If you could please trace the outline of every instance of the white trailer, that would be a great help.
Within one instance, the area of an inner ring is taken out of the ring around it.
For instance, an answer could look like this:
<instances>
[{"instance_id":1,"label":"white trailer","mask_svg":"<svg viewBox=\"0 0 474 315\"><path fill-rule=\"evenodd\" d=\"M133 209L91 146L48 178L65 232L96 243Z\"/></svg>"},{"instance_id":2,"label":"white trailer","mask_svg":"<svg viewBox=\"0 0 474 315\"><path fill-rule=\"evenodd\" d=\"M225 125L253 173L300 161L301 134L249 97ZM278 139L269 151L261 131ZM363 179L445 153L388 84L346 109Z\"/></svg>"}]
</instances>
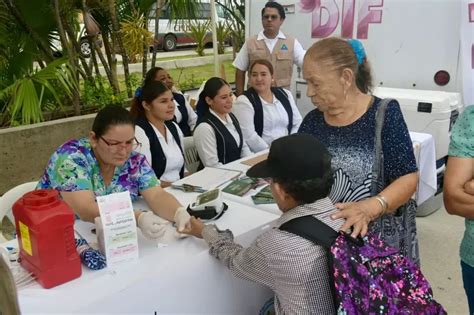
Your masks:
<instances>
[{"instance_id":1,"label":"white trailer","mask_svg":"<svg viewBox=\"0 0 474 315\"><path fill-rule=\"evenodd\" d=\"M410 131L429 133L435 138L437 166L440 174L443 170L448 148L450 129L465 104L473 104L474 32L474 1L460 0L299 0L295 1L280 0L286 11L286 19L282 27L282 31L297 38L307 50L318 39L334 36L359 39L364 44L374 77L375 89L373 93L378 96L394 98L398 100ZM267 0L246 0L246 37L258 33L261 29L261 11ZM298 106L303 116L315 108L306 94L306 83L301 77L301 69L295 69L292 89Z\"/></svg>"}]
</instances>

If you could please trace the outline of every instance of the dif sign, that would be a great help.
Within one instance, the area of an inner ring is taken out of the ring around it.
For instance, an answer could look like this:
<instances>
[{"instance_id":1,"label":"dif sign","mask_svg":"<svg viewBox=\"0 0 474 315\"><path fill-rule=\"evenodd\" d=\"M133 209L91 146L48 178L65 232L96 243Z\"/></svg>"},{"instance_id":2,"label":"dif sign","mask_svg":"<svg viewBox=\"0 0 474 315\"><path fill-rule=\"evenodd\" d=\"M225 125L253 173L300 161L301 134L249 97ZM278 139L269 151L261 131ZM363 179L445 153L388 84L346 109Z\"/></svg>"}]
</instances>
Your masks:
<instances>
[{"instance_id":1,"label":"dif sign","mask_svg":"<svg viewBox=\"0 0 474 315\"><path fill-rule=\"evenodd\" d=\"M379 24L382 22L383 0L300 0L301 12L312 14L311 32L312 38L323 38L331 36L340 36L346 38L354 38L354 32L357 39L368 39L368 34L369 24ZM356 5L356 1L358 5L357 22L355 21ZM340 23L341 34L335 34L336 28L337 30Z\"/></svg>"}]
</instances>

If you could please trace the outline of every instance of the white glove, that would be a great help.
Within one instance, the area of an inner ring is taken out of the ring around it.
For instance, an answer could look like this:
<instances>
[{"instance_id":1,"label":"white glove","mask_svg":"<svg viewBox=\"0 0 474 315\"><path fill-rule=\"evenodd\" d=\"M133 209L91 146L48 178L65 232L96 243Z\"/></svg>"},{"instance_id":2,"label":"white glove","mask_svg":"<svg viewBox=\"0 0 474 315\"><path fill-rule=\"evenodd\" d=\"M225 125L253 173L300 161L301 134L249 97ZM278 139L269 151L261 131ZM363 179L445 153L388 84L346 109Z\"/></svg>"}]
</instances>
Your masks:
<instances>
[{"instance_id":1,"label":"white glove","mask_svg":"<svg viewBox=\"0 0 474 315\"><path fill-rule=\"evenodd\" d=\"M142 234L149 239L157 239L164 236L166 232L168 225L168 221L156 215L153 212L150 211L146 212L142 212L138 219L138 226L141 230Z\"/></svg>"},{"instance_id":2,"label":"white glove","mask_svg":"<svg viewBox=\"0 0 474 315\"><path fill-rule=\"evenodd\" d=\"M185 228L187 224L190 224L190 219L191 217L187 211L185 207L178 207L176 211L174 216L174 220L176 224L178 232L179 231L180 232Z\"/></svg>"}]
</instances>

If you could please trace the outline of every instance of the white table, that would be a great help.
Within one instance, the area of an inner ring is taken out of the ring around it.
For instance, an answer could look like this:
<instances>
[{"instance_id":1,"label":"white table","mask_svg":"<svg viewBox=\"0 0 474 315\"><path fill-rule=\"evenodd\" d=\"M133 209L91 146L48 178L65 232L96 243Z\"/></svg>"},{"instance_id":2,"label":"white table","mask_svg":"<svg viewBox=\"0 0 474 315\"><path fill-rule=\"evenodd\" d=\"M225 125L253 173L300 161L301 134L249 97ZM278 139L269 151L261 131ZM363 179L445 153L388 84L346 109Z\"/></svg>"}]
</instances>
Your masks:
<instances>
[{"instance_id":1,"label":"white table","mask_svg":"<svg viewBox=\"0 0 474 315\"><path fill-rule=\"evenodd\" d=\"M233 277L226 267L208 254L208 248L204 241L191 237L179 239L175 236L175 229L170 225L165 238L167 243L147 240L139 232L139 243L140 257L138 262L126 264L98 271L91 271L84 267L80 278L50 289L43 289L39 284L20 290L19 295L20 306L23 314L34 313L143 313L152 314L156 312L163 314L178 313L225 314L255 314L272 293L265 287ZM230 209L215 223L220 229L228 228L232 230L238 241L245 246L254 240L256 236L262 233L277 216L260 210L230 201L226 201ZM88 241L96 239L91 232L95 225L77 220L76 227ZM196 194L170 190L184 204L194 200ZM147 208L143 201L133 204L138 208Z\"/></svg>"},{"instance_id":2,"label":"white table","mask_svg":"<svg viewBox=\"0 0 474 315\"><path fill-rule=\"evenodd\" d=\"M422 133L410 132L410 136L413 144L413 148L419 170L419 181L414 198L419 205L436 194L437 182L435 154L435 146L434 139L430 134ZM276 204L255 205L250 197L258 191L252 191L241 197L230 194L224 193L226 198L272 213L281 214L281 213ZM265 150L235 161L222 166L223 168L241 171L244 173L251 167L241 162L268 152L268 150Z\"/></svg>"},{"instance_id":3,"label":"white table","mask_svg":"<svg viewBox=\"0 0 474 315\"><path fill-rule=\"evenodd\" d=\"M278 215L281 215L281 212L276 204L263 204L255 205L251 197L251 196L257 193L261 189L264 187L257 187L257 190L252 190L247 193L242 197L227 193L223 193L226 199L232 200L253 207L257 208L264 211ZM250 166L242 163L242 162L260 155L268 153L268 149L262 151L240 159L224 165L221 167L228 169L240 171L245 175L246 171L250 168ZM226 187L223 184L222 188Z\"/></svg>"},{"instance_id":4,"label":"white table","mask_svg":"<svg viewBox=\"0 0 474 315\"><path fill-rule=\"evenodd\" d=\"M437 171L436 166L435 143L432 135L424 133L410 132L410 136L413 143L413 147L419 171L419 180L416 193L415 194L415 199L419 205L433 196L434 196L437 190Z\"/></svg>"}]
</instances>

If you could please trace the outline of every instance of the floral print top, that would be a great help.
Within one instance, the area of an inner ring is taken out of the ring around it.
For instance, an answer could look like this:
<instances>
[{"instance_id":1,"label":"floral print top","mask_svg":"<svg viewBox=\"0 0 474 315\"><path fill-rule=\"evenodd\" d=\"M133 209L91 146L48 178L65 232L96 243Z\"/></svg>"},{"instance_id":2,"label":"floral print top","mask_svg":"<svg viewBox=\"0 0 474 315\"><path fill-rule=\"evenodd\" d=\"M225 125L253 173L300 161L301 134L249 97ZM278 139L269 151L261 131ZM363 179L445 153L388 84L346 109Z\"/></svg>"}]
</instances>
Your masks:
<instances>
[{"instance_id":1,"label":"floral print top","mask_svg":"<svg viewBox=\"0 0 474 315\"><path fill-rule=\"evenodd\" d=\"M49 161L44 173L39 182L37 188L40 189L54 189L61 191L70 192L84 190L92 190L96 196L102 196L118 192L129 191L131 196L132 202L137 199L139 192L161 185L154 172L146 161L145 156L136 152L132 152L128 160L120 167L116 167L111 183L107 187L105 184L99 168L99 164L92 149L88 138L82 138L78 140L70 140L63 144L54 152Z\"/></svg>"}]
</instances>

